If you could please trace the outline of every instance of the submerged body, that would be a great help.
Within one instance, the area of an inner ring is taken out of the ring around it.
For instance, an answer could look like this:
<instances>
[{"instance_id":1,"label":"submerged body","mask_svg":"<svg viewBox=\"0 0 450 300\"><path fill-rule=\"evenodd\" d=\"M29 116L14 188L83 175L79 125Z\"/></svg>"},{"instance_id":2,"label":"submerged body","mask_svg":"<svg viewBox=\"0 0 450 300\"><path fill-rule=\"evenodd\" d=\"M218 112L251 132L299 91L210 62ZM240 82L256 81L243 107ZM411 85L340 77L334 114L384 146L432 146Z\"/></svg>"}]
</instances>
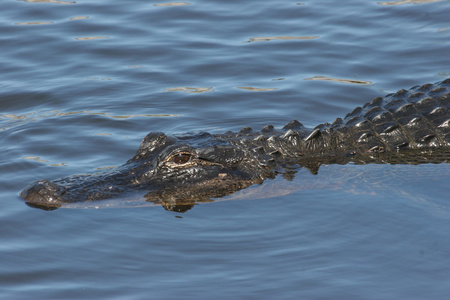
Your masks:
<instances>
[{"instance_id":1,"label":"submerged body","mask_svg":"<svg viewBox=\"0 0 450 300\"><path fill-rule=\"evenodd\" d=\"M351 162L362 164L372 163L409 164L449 162L450 158L450 79L434 84L427 84L374 99L362 107L358 107L343 119L337 118L332 124L326 123L308 129L297 121L292 121L279 131L269 124L259 132L247 127L236 133L213 134L203 133L192 135L169 136L159 132L149 133L143 140L135 156L121 166L109 172L67 177L53 181L43 180L33 183L21 192L21 196L29 205L52 210L67 203L94 201L116 197L131 191L145 191L147 200L164 205L168 210L187 210L194 202L225 196L280 174L288 178L295 173L295 168L305 167L316 174L321 164L345 164Z\"/></svg>"}]
</instances>

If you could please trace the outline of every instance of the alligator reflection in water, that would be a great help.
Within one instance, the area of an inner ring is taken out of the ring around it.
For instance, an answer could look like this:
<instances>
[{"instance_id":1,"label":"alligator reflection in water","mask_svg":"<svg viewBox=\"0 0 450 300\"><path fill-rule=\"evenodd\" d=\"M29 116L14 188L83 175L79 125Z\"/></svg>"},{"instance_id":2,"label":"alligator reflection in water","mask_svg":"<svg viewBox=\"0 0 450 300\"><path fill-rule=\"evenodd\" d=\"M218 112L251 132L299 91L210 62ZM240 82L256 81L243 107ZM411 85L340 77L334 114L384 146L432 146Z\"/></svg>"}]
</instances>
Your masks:
<instances>
[{"instance_id":1,"label":"alligator reflection in water","mask_svg":"<svg viewBox=\"0 0 450 300\"><path fill-rule=\"evenodd\" d=\"M377 97L362 107L358 107L343 119L337 118L332 124L324 123L310 129L305 127L299 121L292 121L279 131L269 124L259 132L247 127L236 133L213 134L203 133L192 135L169 136L159 132L149 133L143 140L135 156L123 165L111 171L86 175L73 176L52 181L44 180L33 183L19 194L28 205L49 210L77 203L84 203L113 198L135 191L141 191L147 201L163 205L167 210L186 211L196 203L226 196L273 178L280 174L289 179L300 168L306 168L316 175L321 164L346 164L350 162L357 164L379 163L398 164L448 163L450 156L450 78L441 82L414 87L409 90L400 90L383 98Z\"/></svg>"}]
</instances>

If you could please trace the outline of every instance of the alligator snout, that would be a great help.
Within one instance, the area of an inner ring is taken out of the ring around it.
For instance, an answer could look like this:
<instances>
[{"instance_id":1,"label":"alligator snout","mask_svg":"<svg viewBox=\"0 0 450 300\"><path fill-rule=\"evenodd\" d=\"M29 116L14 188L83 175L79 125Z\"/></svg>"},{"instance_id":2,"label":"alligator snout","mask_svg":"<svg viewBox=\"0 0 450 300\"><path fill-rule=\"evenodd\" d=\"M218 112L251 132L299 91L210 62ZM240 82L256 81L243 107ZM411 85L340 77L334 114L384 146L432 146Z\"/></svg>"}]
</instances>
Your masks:
<instances>
[{"instance_id":1,"label":"alligator snout","mask_svg":"<svg viewBox=\"0 0 450 300\"><path fill-rule=\"evenodd\" d=\"M27 204L31 206L50 210L55 209L61 206L62 196L65 192L65 188L55 183L48 180L42 180L34 183L29 186L23 190L19 195L25 200Z\"/></svg>"}]
</instances>

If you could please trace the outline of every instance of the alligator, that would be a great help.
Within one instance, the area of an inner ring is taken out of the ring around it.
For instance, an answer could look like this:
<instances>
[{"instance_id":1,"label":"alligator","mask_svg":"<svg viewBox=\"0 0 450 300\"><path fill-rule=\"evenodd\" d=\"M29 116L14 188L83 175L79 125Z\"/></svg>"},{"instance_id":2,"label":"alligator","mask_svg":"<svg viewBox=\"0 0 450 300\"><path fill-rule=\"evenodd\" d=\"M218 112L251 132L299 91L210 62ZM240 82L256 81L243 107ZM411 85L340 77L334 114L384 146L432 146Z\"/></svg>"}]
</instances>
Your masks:
<instances>
[{"instance_id":1,"label":"alligator","mask_svg":"<svg viewBox=\"0 0 450 300\"><path fill-rule=\"evenodd\" d=\"M377 97L363 106L356 108L344 118L338 118L332 123L324 123L309 129L294 119L280 130L269 124L258 131L245 127L238 132L228 132L220 134L212 134L204 132L171 136L160 132L151 132L143 140L135 155L124 164L112 170L83 175L77 175L55 180L40 180L27 187L19 194L29 206L52 210L69 203L88 202L120 197L124 194L139 190L146 200L161 205L169 210L183 212L189 209L196 203L226 196L251 186L259 184L280 174L286 177L294 176L296 168L307 168L315 175L322 164L365 164L372 163L397 164L448 163L450 158L450 78L440 82L415 86L408 90L403 89L383 97Z\"/></svg>"}]
</instances>

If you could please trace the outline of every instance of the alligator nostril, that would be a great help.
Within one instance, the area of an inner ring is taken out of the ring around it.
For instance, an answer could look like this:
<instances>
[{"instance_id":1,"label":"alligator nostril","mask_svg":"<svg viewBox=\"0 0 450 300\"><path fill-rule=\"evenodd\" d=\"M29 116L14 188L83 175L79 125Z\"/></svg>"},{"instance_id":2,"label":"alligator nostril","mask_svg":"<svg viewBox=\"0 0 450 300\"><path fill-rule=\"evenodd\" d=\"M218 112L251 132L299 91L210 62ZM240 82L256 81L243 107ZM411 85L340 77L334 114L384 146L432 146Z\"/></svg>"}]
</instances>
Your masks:
<instances>
[{"instance_id":1,"label":"alligator nostril","mask_svg":"<svg viewBox=\"0 0 450 300\"><path fill-rule=\"evenodd\" d=\"M25 200L28 205L35 207L48 209L49 207L54 209L61 206L62 199L61 197L65 192L63 187L53 182L46 180L42 180L34 183L24 189L19 195Z\"/></svg>"}]
</instances>

